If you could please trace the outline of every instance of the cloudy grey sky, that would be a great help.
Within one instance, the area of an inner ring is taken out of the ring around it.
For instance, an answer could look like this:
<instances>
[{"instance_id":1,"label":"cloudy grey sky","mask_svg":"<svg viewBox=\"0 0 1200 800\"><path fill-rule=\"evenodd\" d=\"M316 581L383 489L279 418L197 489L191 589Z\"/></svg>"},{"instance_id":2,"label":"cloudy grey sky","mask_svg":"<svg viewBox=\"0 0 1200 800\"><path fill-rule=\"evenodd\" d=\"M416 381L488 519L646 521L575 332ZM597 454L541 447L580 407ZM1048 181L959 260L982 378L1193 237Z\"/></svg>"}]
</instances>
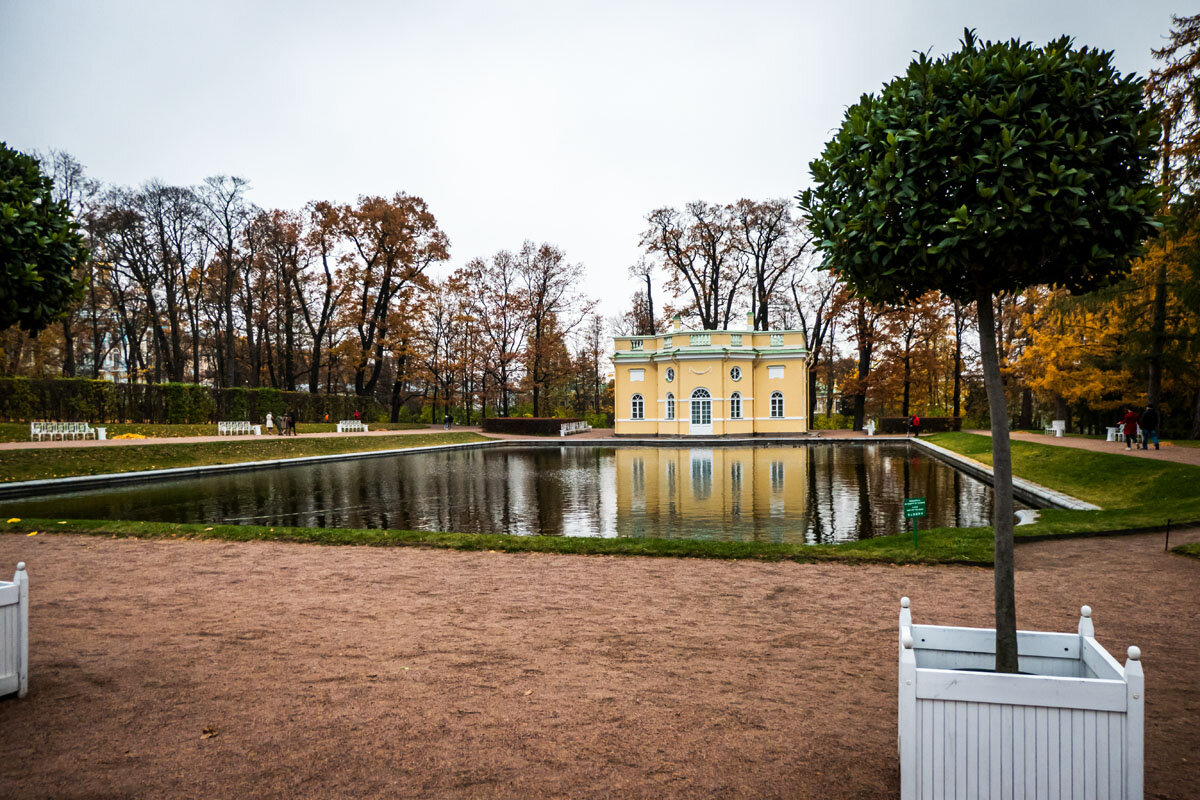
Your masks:
<instances>
[{"instance_id":1,"label":"cloudy grey sky","mask_svg":"<svg viewBox=\"0 0 1200 800\"><path fill-rule=\"evenodd\" d=\"M452 266L531 239L555 243L589 270L585 290L608 316L623 310L635 284L625 277L650 209L695 200L789 197L808 182L808 162L818 155L848 105L902 71L915 51L952 52L966 25L987 39L1021 37L1040 43L1065 33L1083 44L1114 50L1119 68L1146 74L1174 13L1189 13L1177 2L1126 0L787 2L382 2L223 2L0 0L0 138L21 150L65 148L105 182L137 184L151 177L191 185L214 173L240 174L252 182L252 200L265 207L298 208L311 199L352 201L357 195L407 192L425 197L452 242Z\"/></svg>"}]
</instances>

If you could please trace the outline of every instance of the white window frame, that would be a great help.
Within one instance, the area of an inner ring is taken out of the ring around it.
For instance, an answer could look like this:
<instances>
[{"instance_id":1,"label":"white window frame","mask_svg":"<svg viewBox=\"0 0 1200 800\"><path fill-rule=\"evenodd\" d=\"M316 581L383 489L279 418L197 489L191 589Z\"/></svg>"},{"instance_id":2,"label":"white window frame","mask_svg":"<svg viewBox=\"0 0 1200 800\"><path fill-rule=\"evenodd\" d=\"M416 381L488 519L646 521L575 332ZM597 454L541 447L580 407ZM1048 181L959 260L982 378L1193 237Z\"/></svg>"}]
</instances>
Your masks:
<instances>
[{"instance_id":1,"label":"white window frame","mask_svg":"<svg viewBox=\"0 0 1200 800\"><path fill-rule=\"evenodd\" d=\"M782 392L777 390L771 393L770 398L770 419L783 419L785 415L785 409L784 396Z\"/></svg>"},{"instance_id":2,"label":"white window frame","mask_svg":"<svg viewBox=\"0 0 1200 800\"><path fill-rule=\"evenodd\" d=\"M666 382L670 383L674 381L675 375L675 370L671 367L667 367L665 374L665 378Z\"/></svg>"},{"instance_id":3,"label":"white window frame","mask_svg":"<svg viewBox=\"0 0 1200 800\"><path fill-rule=\"evenodd\" d=\"M733 366L730 370L730 376L731 380L736 381L740 381L743 375L742 369L738 366Z\"/></svg>"},{"instance_id":4,"label":"white window frame","mask_svg":"<svg viewBox=\"0 0 1200 800\"><path fill-rule=\"evenodd\" d=\"M742 397L740 392L734 392L730 395L729 404L729 409L730 419L742 419Z\"/></svg>"},{"instance_id":5,"label":"white window frame","mask_svg":"<svg viewBox=\"0 0 1200 800\"><path fill-rule=\"evenodd\" d=\"M631 421L640 421L644 420L644 413L645 403L643 395L639 393L634 393L631 398Z\"/></svg>"},{"instance_id":6,"label":"white window frame","mask_svg":"<svg viewBox=\"0 0 1200 800\"><path fill-rule=\"evenodd\" d=\"M670 421L675 419L675 414L676 404L675 397L673 393L668 392L666 399L666 419Z\"/></svg>"}]
</instances>

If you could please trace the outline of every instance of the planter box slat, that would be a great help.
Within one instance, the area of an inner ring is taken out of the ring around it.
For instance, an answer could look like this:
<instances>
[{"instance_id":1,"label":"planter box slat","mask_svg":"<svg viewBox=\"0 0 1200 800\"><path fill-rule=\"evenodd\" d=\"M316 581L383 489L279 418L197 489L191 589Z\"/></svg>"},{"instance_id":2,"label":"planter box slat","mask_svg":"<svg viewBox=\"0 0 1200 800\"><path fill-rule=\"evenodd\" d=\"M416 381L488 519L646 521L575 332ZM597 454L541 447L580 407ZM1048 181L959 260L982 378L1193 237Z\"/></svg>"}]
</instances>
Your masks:
<instances>
[{"instance_id":1,"label":"planter box slat","mask_svg":"<svg viewBox=\"0 0 1200 800\"><path fill-rule=\"evenodd\" d=\"M993 703L1009 705L1053 707L1103 711L1126 711L1126 691L1124 681L1052 676L1040 676L1036 687L1030 686L1027 675L1014 675L958 670L922 668L917 669L917 699L922 700L955 701ZM1014 703L1013 698L1020 698L1020 703Z\"/></svg>"},{"instance_id":2,"label":"planter box slat","mask_svg":"<svg viewBox=\"0 0 1200 800\"><path fill-rule=\"evenodd\" d=\"M994 663L994 630L913 625L906 598L900 615L898 718L902 800L917 798L1082 798L1103 800L1142 799L1144 684L1138 648L1129 647L1129 658L1122 667L1095 639L1088 607L1084 607L1077 634L1018 631L1021 674L1000 674L990 671Z\"/></svg>"},{"instance_id":3,"label":"planter box slat","mask_svg":"<svg viewBox=\"0 0 1200 800\"><path fill-rule=\"evenodd\" d=\"M944 650L995 654L994 632L988 629L981 629L945 626L911 625L916 650ZM1035 631L1018 631L1018 655L1078 659L1080 648L1079 636L1075 634L1056 633Z\"/></svg>"},{"instance_id":4,"label":"planter box slat","mask_svg":"<svg viewBox=\"0 0 1200 800\"><path fill-rule=\"evenodd\" d=\"M20 696L24 696L27 690L28 654L28 582L24 563L19 563L12 582L0 581L0 696L15 692Z\"/></svg>"}]
</instances>

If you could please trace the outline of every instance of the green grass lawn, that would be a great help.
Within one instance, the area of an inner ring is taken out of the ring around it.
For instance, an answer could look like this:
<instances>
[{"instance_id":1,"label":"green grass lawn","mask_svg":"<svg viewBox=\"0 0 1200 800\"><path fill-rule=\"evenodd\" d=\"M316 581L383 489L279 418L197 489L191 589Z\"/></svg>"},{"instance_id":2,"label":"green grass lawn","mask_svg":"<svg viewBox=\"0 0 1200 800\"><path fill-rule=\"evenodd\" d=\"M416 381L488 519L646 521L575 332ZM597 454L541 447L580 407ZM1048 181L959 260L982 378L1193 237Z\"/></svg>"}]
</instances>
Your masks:
<instances>
[{"instance_id":1,"label":"green grass lawn","mask_svg":"<svg viewBox=\"0 0 1200 800\"><path fill-rule=\"evenodd\" d=\"M131 433L151 437L165 437L216 436L218 432L216 424L141 424L108 423L96 425L105 427L108 438L113 438L118 435ZM29 423L0 423L0 442L29 441ZM369 430L397 430L428 429L430 425L423 423L368 423ZM298 433L336 432L336 423L298 423L297 428Z\"/></svg>"},{"instance_id":2,"label":"green grass lawn","mask_svg":"<svg viewBox=\"0 0 1200 800\"><path fill-rule=\"evenodd\" d=\"M1200 542L1196 542L1179 545L1171 549L1176 553L1200 559Z\"/></svg>"},{"instance_id":3,"label":"green grass lawn","mask_svg":"<svg viewBox=\"0 0 1200 800\"><path fill-rule=\"evenodd\" d=\"M1100 506L1103 511L1042 510L1039 522L1017 528L1017 537L1120 530L1164 525L1168 518L1177 523L1200 521L1200 467L1170 462L1133 458L1115 453L1103 453L1013 440L1012 444L1013 472L1020 477ZM931 442L988 465L992 462L990 437L964 433L944 433L927 437Z\"/></svg>"},{"instance_id":4,"label":"green grass lawn","mask_svg":"<svg viewBox=\"0 0 1200 800\"><path fill-rule=\"evenodd\" d=\"M199 443L186 446L177 444L156 444L103 447L78 447L24 449L0 451L0 482L6 482L158 469L383 450L438 444L489 441L486 437L468 431L372 437L353 436L306 439L275 437L231 438L226 441Z\"/></svg>"},{"instance_id":5,"label":"green grass lawn","mask_svg":"<svg viewBox=\"0 0 1200 800\"><path fill-rule=\"evenodd\" d=\"M984 566L991 564L992 550L991 539L986 530L933 530L921 532L921 547L914 551L909 533L835 545L810 545L760 542L731 542L679 539L524 536L393 530L178 524L149 522L34 519L25 518L12 523L0 520L0 531L17 535L62 533L159 539L215 539L231 541L280 541L324 545L393 546L419 546L478 551L529 552L588 555L618 555L768 560L773 561L915 564L949 563Z\"/></svg>"}]
</instances>

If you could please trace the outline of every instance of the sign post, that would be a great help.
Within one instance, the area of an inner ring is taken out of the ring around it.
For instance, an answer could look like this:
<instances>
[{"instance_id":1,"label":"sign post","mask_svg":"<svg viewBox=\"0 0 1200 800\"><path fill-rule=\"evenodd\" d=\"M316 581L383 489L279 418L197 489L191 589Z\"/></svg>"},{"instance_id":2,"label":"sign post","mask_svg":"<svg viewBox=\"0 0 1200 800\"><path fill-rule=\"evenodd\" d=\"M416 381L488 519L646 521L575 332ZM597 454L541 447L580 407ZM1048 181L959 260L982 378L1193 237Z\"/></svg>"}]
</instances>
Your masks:
<instances>
[{"instance_id":1,"label":"sign post","mask_svg":"<svg viewBox=\"0 0 1200 800\"><path fill-rule=\"evenodd\" d=\"M913 540L914 548L918 547L918 519L926 515L926 498L906 498L904 501L904 518L913 520Z\"/></svg>"}]
</instances>

